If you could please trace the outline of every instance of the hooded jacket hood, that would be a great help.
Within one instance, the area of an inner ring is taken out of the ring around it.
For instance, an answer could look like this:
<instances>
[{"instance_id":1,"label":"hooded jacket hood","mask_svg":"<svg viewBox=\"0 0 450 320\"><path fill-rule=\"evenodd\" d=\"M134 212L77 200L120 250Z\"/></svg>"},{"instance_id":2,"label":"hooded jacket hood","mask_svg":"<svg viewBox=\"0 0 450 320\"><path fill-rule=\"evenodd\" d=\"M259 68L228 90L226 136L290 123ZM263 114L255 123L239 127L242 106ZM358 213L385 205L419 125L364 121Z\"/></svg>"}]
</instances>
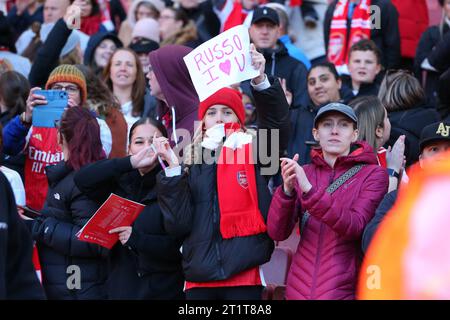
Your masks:
<instances>
[{"instance_id":1,"label":"hooded jacket hood","mask_svg":"<svg viewBox=\"0 0 450 320\"><path fill-rule=\"evenodd\" d=\"M378 164L377 158L371 146L367 142L363 141L357 141L351 145L349 155L345 156L338 157L335 163L335 168L338 166L344 166L349 168L357 164ZM311 152L312 163L318 166L329 166L323 157L323 153L321 149L313 149Z\"/></svg>"},{"instance_id":2,"label":"hooded jacket hood","mask_svg":"<svg viewBox=\"0 0 450 320\"><path fill-rule=\"evenodd\" d=\"M194 122L197 118L197 112L199 103L199 99L191 79L183 57L190 53L192 49L188 47L179 45L168 45L157 50L153 51L149 54L150 62L162 92L167 102L167 106L171 111L174 122L178 128L183 128L189 130L192 134ZM159 117L163 116L167 110L160 110Z\"/></svg>"},{"instance_id":3,"label":"hooded jacket hood","mask_svg":"<svg viewBox=\"0 0 450 320\"><path fill-rule=\"evenodd\" d=\"M99 32L91 36L87 45L84 55L84 64L88 66L91 64L94 58L94 54L96 49L100 44L103 40L108 39L112 40L118 48L124 47L122 43L116 35L112 33L103 32Z\"/></svg>"}]
</instances>

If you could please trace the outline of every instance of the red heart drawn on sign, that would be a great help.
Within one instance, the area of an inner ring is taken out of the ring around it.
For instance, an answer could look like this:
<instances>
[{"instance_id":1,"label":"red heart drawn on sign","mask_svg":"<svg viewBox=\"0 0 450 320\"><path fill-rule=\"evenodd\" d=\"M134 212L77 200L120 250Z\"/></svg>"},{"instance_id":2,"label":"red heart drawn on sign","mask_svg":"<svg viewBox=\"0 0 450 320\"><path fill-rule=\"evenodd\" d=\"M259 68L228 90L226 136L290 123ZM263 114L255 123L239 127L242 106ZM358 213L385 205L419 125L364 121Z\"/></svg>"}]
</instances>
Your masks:
<instances>
[{"instance_id":1,"label":"red heart drawn on sign","mask_svg":"<svg viewBox=\"0 0 450 320\"><path fill-rule=\"evenodd\" d=\"M225 62L219 64L219 66L220 70L228 75L230 75L231 64L230 60L226 60Z\"/></svg>"}]
</instances>

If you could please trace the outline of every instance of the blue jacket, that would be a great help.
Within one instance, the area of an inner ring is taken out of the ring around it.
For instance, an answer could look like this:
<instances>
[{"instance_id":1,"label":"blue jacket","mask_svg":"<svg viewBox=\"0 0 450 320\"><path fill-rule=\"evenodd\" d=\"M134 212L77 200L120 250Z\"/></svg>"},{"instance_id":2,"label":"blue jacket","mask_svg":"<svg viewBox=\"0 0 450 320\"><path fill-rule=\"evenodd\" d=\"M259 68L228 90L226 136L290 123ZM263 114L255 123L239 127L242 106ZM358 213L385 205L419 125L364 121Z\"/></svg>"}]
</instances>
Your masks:
<instances>
[{"instance_id":1,"label":"blue jacket","mask_svg":"<svg viewBox=\"0 0 450 320\"><path fill-rule=\"evenodd\" d=\"M19 116L15 116L3 129L3 152L8 155L16 155L22 151L25 145L26 137L30 127L25 127L21 122Z\"/></svg>"},{"instance_id":2,"label":"blue jacket","mask_svg":"<svg viewBox=\"0 0 450 320\"><path fill-rule=\"evenodd\" d=\"M302 50L293 44L289 36L287 34L280 37L279 40L284 44L288 51L289 56L290 56L301 62L305 65L305 66L308 71L311 67L311 64L309 60L306 56L302 51Z\"/></svg>"},{"instance_id":3,"label":"blue jacket","mask_svg":"<svg viewBox=\"0 0 450 320\"><path fill-rule=\"evenodd\" d=\"M383 199L376 210L375 215L372 219L367 225L364 230L362 238L362 249L365 254L369 246L371 241L377 230L379 225L383 220L385 216L391 209L394 205L397 198L398 190L394 190L385 195Z\"/></svg>"}]
</instances>

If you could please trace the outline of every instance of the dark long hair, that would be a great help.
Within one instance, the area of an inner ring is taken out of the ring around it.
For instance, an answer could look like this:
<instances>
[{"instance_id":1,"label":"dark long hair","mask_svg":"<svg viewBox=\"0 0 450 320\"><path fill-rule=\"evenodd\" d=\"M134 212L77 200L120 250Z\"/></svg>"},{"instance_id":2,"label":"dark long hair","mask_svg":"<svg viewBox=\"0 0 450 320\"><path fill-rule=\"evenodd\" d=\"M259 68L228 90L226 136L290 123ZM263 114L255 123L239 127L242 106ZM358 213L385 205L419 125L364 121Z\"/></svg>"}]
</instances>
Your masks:
<instances>
[{"instance_id":1,"label":"dark long hair","mask_svg":"<svg viewBox=\"0 0 450 320\"><path fill-rule=\"evenodd\" d=\"M163 123L158 120L153 119L155 118L146 117L140 119L133 124L130 129L129 136L129 144L131 144L131 139L134 132L137 127L144 124L149 124L153 126L159 130L164 137L168 138L168 135L167 130Z\"/></svg>"},{"instance_id":2,"label":"dark long hair","mask_svg":"<svg viewBox=\"0 0 450 320\"><path fill-rule=\"evenodd\" d=\"M72 107L65 111L59 124L59 132L64 138L67 143L69 149L70 155L67 161L68 166L75 170L79 170L83 166L87 164L92 163L105 158L105 154L102 148L102 144L100 138L100 128L96 119L90 111L81 107Z\"/></svg>"},{"instance_id":3,"label":"dark long hair","mask_svg":"<svg viewBox=\"0 0 450 320\"><path fill-rule=\"evenodd\" d=\"M336 81L340 79L340 77L334 64L330 62L326 61L325 62L321 62L313 65L307 73L307 77L306 78L308 79L313 69L320 67L325 68L327 68L332 74L336 80Z\"/></svg>"},{"instance_id":4,"label":"dark long hair","mask_svg":"<svg viewBox=\"0 0 450 320\"><path fill-rule=\"evenodd\" d=\"M144 73L142 72L143 68L138 56L134 51L128 48L118 48L111 56L103 72L103 78L111 91L113 91L113 85L110 76L113 58L117 52L122 51L126 51L132 54L135 60L136 68L137 69L135 82L133 83L132 90L132 115L136 117L141 116L144 109L144 101L146 86L146 82Z\"/></svg>"},{"instance_id":5,"label":"dark long hair","mask_svg":"<svg viewBox=\"0 0 450 320\"><path fill-rule=\"evenodd\" d=\"M0 75L0 97L9 111L9 117L10 119L26 110L26 101L30 90L30 86L28 80L21 74L17 72L13 71L8 71Z\"/></svg>"}]
</instances>

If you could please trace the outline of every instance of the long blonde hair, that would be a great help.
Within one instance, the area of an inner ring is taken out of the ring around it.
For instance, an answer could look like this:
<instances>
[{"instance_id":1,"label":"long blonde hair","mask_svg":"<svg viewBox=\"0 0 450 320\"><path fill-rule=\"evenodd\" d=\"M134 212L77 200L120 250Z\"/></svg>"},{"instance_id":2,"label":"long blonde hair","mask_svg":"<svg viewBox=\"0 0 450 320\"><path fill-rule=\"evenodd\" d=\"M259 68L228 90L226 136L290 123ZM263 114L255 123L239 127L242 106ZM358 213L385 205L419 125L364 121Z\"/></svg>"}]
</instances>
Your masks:
<instances>
[{"instance_id":1,"label":"long blonde hair","mask_svg":"<svg viewBox=\"0 0 450 320\"><path fill-rule=\"evenodd\" d=\"M378 149L376 131L378 127L384 128L384 119L386 110L381 103L379 99L375 96L364 96L356 99L350 102L348 106L352 107L356 114L358 119L358 140L363 140L372 146L375 153L376 153Z\"/></svg>"}]
</instances>

